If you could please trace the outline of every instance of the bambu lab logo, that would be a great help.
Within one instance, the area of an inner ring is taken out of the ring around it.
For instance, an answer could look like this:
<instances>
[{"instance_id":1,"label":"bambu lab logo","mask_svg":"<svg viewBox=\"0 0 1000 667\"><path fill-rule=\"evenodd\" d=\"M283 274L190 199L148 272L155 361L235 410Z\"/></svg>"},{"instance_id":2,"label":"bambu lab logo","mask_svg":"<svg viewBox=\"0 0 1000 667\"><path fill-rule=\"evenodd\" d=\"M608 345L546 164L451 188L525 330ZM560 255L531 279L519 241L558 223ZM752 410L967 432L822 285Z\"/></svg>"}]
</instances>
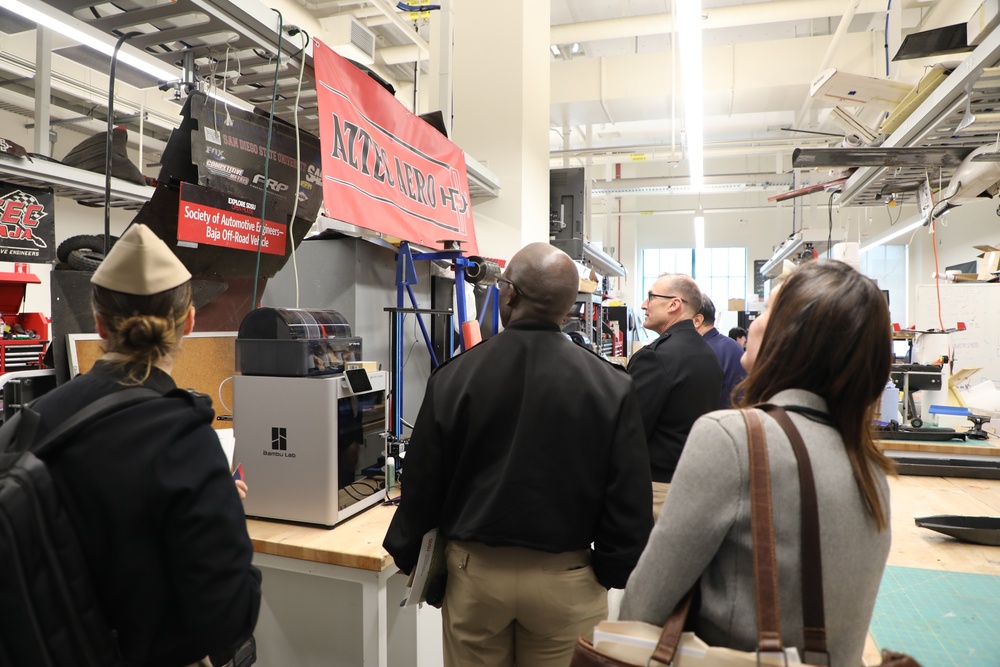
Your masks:
<instances>
[{"instance_id":1,"label":"bambu lab logo","mask_svg":"<svg viewBox=\"0 0 1000 667\"><path fill-rule=\"evenodd\" d=\"M272 427L272 436L271 441L272 450L281 450L283 451L287 449L287 435L285 427Z\"/></svg>"},{"instance_id":2,"label":"bambu lab logo","mask_svg":"<svg viewBox=\"0 0 1000 667\"><path fill-rule=\"evenodd\" d=\"M263 450L263 455L268 456L277 456L282 457L293 458L297 455L292 452L287 452L287 431L285 427L271 427L271 450Z\"/></svg>"}]
</instances>

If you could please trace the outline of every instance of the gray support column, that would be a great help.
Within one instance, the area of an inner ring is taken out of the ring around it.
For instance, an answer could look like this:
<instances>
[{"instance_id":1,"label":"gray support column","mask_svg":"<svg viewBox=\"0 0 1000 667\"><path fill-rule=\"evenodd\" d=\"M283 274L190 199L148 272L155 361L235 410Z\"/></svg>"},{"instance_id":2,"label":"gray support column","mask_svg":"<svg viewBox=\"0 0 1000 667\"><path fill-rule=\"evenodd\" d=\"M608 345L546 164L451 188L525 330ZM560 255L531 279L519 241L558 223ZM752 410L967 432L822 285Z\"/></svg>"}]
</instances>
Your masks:
<instances>
[{"instance_id":1,"label":"gray support column","mask_svg":"<svg viewBox=\"0 0 1000 667\"><path fill-rule=\"evenodd\" d=\"M439 0L440 10L431 12L431 22L429 73L427 78L428 98L428 111L441 110L446 128L452 137L453 121L452 117L453 105L453 57L454 22L452 0Z\"/></svg>"},{"instance_id":2,"label":"gray support column","mask_svg":"<svg viewBox=\"0 0 1000 667\"><path fill-rule=\"evenodd\" d=\"M50 114L52 33L50 29L39 25L36 30L36 61L33 142L33 151L46 156L51 156L52 146L50 139Z\"/></svg>"},{"instance_id":3,"label":"gray support column","mask_svg":"<svg viewBox=\"0 0 1000 667\"><path fill-rule=\"evenodd\" d=\"M500 177L501 191L498 199L477 203L474 212L477 236L482 253L498 257L509 257L525 243L548 240L549 106L550 51L549 46L550 0L516 0L490 4L461 0L454 4L454 142Z\"/></svg>"}]
</instances>

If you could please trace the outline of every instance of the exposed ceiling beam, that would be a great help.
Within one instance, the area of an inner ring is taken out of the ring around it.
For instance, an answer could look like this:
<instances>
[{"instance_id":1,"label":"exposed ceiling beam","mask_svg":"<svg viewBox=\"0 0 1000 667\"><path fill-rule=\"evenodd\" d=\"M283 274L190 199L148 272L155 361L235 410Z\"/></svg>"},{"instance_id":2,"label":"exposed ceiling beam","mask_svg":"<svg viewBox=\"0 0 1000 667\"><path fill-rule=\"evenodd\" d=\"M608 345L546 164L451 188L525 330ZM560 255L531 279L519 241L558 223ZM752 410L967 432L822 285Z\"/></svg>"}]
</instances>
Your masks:
<instances>
[{"instance_id":1,"label":"exposed ceiling beam","mask_svg":"<svg viewBox=\"0 0 1000 667\"><path fill-rule=\"evenodd\" d=\"M783 0L703 9L704 18L703 29L726 28L780 22L835 17L842 15L844 10L844 0ZM599 40L668 34L673 31L673 19L669 13L663 13L550 26L550 42L556 45ZM886 0L861 0L856 13L868 13L885 12Z\"/></svg>"}]
</instances>

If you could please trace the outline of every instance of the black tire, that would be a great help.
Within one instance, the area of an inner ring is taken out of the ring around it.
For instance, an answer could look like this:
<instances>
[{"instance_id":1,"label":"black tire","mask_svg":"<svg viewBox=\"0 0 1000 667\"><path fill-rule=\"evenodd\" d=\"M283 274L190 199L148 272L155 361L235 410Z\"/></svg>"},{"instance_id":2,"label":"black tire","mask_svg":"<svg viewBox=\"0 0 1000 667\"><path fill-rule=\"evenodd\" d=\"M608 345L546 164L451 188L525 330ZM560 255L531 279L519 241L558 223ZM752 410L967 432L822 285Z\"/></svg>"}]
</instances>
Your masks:
<instances>
[{"instance_id":1,"label":"black tire","mask_svg":"<svg viewBox=\"0 0 1000 667\"><path fill-rule=\"evenodd\" d=\"M920 428L924 425L922 419L918 418L915 418L911 420L911 426L914 428Z\"/></svg>"},{"instance_id":2,"label":"black tire","mask_svg":"<svg viewBox=\"0 0 1000 667\"><path fill-rule=\"evenodd\" d=\"M104 258L104 254L100 252L88 250L73 250L69 256L69 263L74 269L82 271L96 271L100 265Z\"/></svg>"},{"instance_id":3,"label":"black tire","mask_svg":"<svg viewBox=\"0 0 1000 667\"><path fill-rule=\"evenodd\" d=\"M57 257L60 262L70 262L69 256L73 251L80 250L87 250L104 253L104 235L77 235L66 239L57 246ZM118 238L112 235L109 240L112 246Z\"/></svg>"}]
</instances>

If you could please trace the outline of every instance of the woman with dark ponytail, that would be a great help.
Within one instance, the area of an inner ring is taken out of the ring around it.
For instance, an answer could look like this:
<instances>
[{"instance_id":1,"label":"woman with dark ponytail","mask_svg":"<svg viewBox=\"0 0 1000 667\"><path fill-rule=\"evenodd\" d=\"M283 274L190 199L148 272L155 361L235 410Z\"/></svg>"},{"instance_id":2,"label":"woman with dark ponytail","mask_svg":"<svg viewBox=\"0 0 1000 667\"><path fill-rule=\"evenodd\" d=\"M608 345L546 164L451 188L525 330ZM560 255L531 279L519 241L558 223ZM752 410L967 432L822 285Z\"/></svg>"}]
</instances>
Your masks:
<instances>
[{"instance_id":1,"label":"woman with dark ponytail","mask_svg":"<svg viewBox=\"0 0 1000 667\"><path fill-rule=\"evenodd\" d=\"M252 549L239 496L218 438L211 426L214 416L209 397L178 389L170 375L182 338L193 330L195 318L189 272L162 240L145 226L136 223L116 243L92 278L94 320L105 352L91 370L43 396L31 406L41 417L36 439L40 439L85 406L116 391L139 386L152 390L152 398L109 414L81 430L70 445L46 461L77 532L101 606L116 633L122 664L151 667L181 667L211 658L215 664L225 663L252 634L260 605L260 572L251 565Z\"/></svg>"}]
</instances>

